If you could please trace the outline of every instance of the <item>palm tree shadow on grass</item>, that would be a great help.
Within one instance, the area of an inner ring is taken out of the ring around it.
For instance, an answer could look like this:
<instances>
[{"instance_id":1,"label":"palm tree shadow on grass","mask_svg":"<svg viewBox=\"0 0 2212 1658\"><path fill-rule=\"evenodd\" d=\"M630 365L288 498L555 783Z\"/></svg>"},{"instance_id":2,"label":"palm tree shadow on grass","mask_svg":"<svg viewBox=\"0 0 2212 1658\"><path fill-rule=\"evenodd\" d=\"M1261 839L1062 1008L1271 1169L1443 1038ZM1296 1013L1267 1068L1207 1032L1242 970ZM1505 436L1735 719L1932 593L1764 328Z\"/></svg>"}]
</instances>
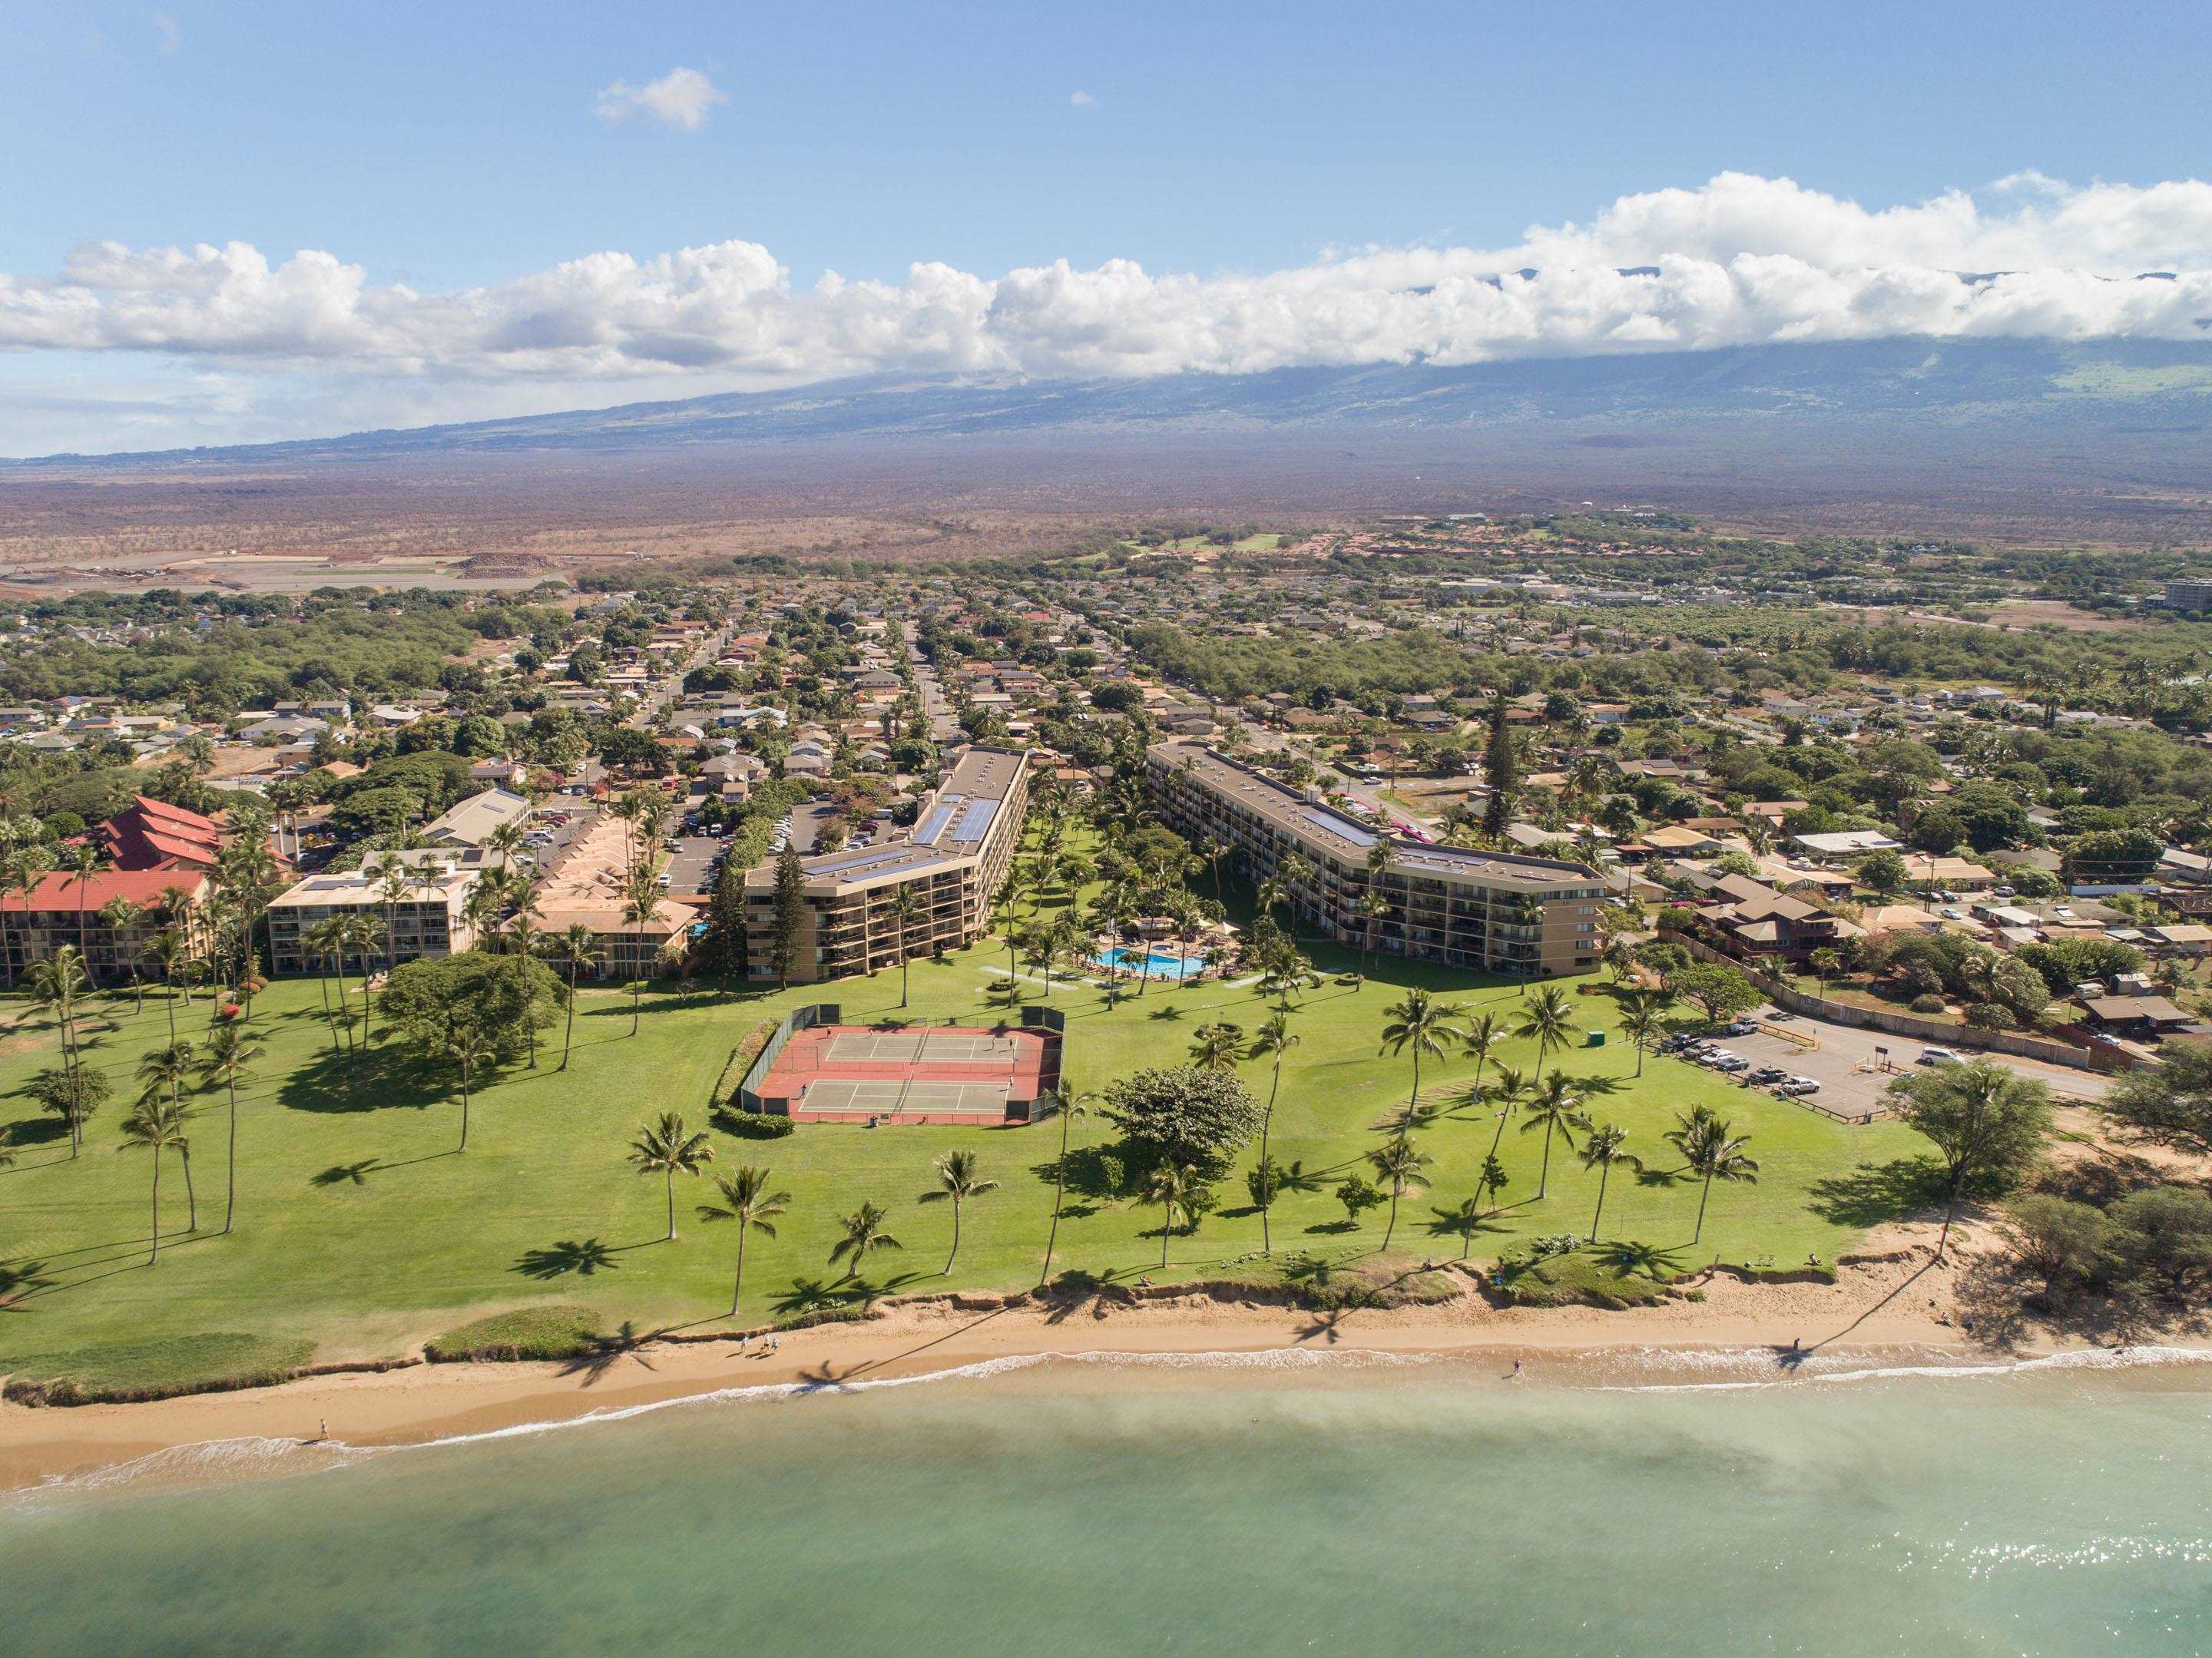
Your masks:
<instances>
[{"instance_id":1,"label":"palm tree shadow on grass","mask_svg":"<svg viewBox=\"0 0 2212 1658\"><path fill-rule=\"evenodd\" d=\"M525 1250L512 1270L537 1279L548 1280L571 1273L589 1277L603 1270L612 1270L620 1265L612 1257L617 1251L595 1237L581 1241L566 1240L547 1248Z\"/></svg>"},{"instance_id":2,"label":"palm tree shadow on grass","mask_svg":"<svg viewBox=\"0 0 2212 1658\"><path fill-rule=\"evenodd\" d=\"M1609 1270L1623 1277L1641 1275L1655 1282L1669 1282L1687 1270L1687 1260L1680 1249L1672 1249L1634 1241L1615 1240L1591 1246L1593 1257Z\"/></svg>"},{"instance_id":3,"label":"palm tree shadow on grass","mask_svg":"<svg viewBox=\"0 0 2212 1658\"><path fill-rule=\"evenodd\" d=\"M48 1272L49 1263L43 1260L21 1259L0 1263L0 1310L6 1310L12 1301L52 1286L58 1282Z\"/></svg>"}]
</instances>

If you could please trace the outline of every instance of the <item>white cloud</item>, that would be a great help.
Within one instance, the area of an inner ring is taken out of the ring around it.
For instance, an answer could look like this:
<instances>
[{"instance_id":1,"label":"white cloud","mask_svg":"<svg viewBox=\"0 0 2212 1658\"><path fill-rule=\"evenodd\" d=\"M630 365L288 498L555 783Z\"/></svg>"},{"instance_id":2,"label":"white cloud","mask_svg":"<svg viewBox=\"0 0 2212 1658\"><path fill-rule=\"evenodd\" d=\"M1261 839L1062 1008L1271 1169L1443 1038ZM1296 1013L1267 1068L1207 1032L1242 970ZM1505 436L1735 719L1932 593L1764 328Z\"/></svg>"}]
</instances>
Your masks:
<instances>
[{"instance_id":1,"label":"white cloud","mask_svg":"<svg viewBox=\"0 0 2212 1658\"><path fill-rule=\"evenodd\" d=\"M1085 90L1076 90L1071 95L1070 101L1073 106L1079 108L1093 108L1097 106L1099 101L1094 94Z\"/></svg>"},{"instance_id":2,"label":"white cloud","mask_svg":"<svg viewBox=\"0 0 2212 1658\"><path fill-rule=\"evenodd\" d=\"M634 118L649 118L690 132L702 128L715 106L728 102L729 97L701 72L681 65L659 79L637 86L617 79L598 94L595 112L610 124Z\"/></svg>"},{"instance_id":3,"label":"white cloud","mask_svg":"<svg viewBox=\"0 0 2212 1658\"><path fill-rule=\"evenodd\" d=\"M143 356L264 386L272 408L311 381L423 404L440 395L472 410L500 386L519 404L769 384L892 369L1117 376L1425 361L1444 363L1915 336L2208 340L2212 330L2212 183L2070 185L2032 176L1878 210L1780 179L1725 173L1698 187L1622 197L1584 222L1529 228L1513 246L1360 249L1275 272L1208 276L1149 271L1125 258L1081 270L1063 260L989 276L917 263L897 282L823 280L799 291L767 247L737 240L647 258L600 252L497 285L436 293L369 282L362 268L327 252L302 251L276 264L246 243L142 249L96 241L74 250L58 276L0 277L0 352Z\"/></svg>"},{"instance_id":4,"label":"white cloud","mask_svg":"<svg viewBox=\"0 0 2212 1658\"><path fill-rule=\"evenodd\" d=\"M162 57L175 57L181 49L181 31L174 20L168 13L157 11L152 14L150 20L157 35L157 49Z\"/></svg>"}]
</instances>

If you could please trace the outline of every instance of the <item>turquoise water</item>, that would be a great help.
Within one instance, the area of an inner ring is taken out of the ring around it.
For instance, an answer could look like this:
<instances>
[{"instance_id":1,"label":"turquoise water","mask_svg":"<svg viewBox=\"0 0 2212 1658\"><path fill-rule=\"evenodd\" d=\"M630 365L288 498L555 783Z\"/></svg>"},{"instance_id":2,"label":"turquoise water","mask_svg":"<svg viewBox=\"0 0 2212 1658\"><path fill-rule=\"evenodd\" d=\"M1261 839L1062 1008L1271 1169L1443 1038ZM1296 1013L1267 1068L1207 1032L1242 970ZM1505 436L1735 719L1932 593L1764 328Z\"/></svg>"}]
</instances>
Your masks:
<instances>
[{"instance_id":1,"label":"turquoise water","mask_svg":"<svg viewBox=\"0 0 2212 1658\"><path fill-rule=\"evenodd\" d=\"M168 1476L19 1499L0 1510L9 1653L673 1651L931 1655L1144 1653L2180 1653L2203 1650L2212 1634L2212 1376L2197 1365L1738 1384L1735 1369L1687 1367L1669 1388L1604 1360L1531 1363L1531 1383L1502 1382L1498 1360L1389 1361L1349 1354L1293 1364L1068 1363L840 1394L696 1401L620 1420L358 1457L302 1473L304 1453L234 1446L225 1458L258 1476L178 1487Z\"/></svg>"},{"instance_id":2,"label":"turquoise water","mask_svg":"<svg viewBox=\"0 0 2212 1658\"><path fill-rule=\"evenodd\" d=\"M1109 965L1125 972L1138 972L1146 976L1180 981L1187 977L1195 977L1206 969L1203 961L1166 952L1144 950L1128 947L1115 947L1098 965Z\"/></svg>"}]
</instances>

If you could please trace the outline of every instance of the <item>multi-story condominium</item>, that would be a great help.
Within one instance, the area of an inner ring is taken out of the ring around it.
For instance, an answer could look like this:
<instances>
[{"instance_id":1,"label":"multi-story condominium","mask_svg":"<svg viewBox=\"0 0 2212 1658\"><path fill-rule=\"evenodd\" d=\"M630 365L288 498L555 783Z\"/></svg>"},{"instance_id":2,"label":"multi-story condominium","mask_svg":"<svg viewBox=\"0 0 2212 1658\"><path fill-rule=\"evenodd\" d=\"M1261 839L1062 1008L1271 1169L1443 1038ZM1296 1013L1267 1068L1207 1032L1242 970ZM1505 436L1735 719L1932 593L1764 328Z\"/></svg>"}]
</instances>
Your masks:
<instances>
[{"instance_id":1,"label":"multi-story condominium","mask_svg":"<svg viewBox=\"0 0 2212 1658\"><path fill-rule=\"evenodd\" d=\"M1441 847L1378 830L1200 744L1171 742L1154 747L1147 756L1149 787L1166 825L1194 840L1210 838L1243 853L1253 879L1279 878L1299 922L1342 944L1478 970L1541 976L1593 970L1599 962L1601 878L1583 865L1528 856ZM1369 914L1370 895L1381 898L1381 912Z\"/></svg>"},{"instance_id":2,"label":"multi-story condominium","mask_svg":"<svg viewBox=\"0 0 2212 1658\"><path fill-rule=\"evenodd\" d=\"M133 975L158 979L161 969L145 954L152 938L205 899L210 886L206 874L194 868L100 871L82 878L70 872L52 872L41 876L27 892L11 891L0 899L0 959L9 984L63 944L81 945L87 973L95 983L111 986ZM102 913L118 899L131 907L112 921Z\"/></svg>"},{"instance_id":3,"label":"multi-story condominium","mask_svg":"<svg viewBox=\"0 0 2212 1658\"><path fill-rule=\"evenodd\" d=\"M962 753L944 784L925 805L910 838L804 859L805 905L790 976L794 982L815 982L872 971L908 957L963 947L988 930L992 902L1003 882L1019 841L1027 799L1027 761L1018 750L971 746ZM775 862L770 859L746 873L747 973L755 980L775 979ZM911 891L919 898L923 914L903 927L890 913L900 891Z\"/></svg>"},{"instance_id":4,"label":"multi-story condominium","mask_svg":"<svg viewBox=\"0 0 2212 1658\"><path fill-rule=\"evenodd\" d=\"M307 936L320 923L337 914L365 914L374 926L368 966L372 972L417 958L440 957L471 948L475 939L465 910L469 896L485 869L499 860L474 848L435 848L372 856L358 871L330 872L305 878L272 902L266 913L273 970L279 975L315 971L324 965L306 945ZM408 873L398 890L387 886L384 874L386 861Z\"/></svg>"}]
</instances>

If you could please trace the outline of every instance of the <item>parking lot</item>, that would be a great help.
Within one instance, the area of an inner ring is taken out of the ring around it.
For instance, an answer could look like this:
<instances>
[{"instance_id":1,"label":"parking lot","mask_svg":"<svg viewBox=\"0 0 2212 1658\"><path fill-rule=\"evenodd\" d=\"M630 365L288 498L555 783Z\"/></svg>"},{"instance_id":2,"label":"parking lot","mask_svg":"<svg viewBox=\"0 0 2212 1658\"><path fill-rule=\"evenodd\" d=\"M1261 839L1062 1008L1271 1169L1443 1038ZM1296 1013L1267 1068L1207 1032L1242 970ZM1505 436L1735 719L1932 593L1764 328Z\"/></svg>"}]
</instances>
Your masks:
<instances>
[{"instance_id":1,"label":"parking lot","mask_svg":"<svg viewBox=\"0 0 2212 1658\"><path fill-rule=\"evenodd\" d=\"M669 859L665 872L671 878L667 891L674 896L706 894L713 889L714 861L727 841L707 836L682 836L669 849Z\"/></svg>"},{"instance_id":2,"label":"parking lot","mask_svg":"<svg viewBox=\"0 0 2212 1658\"><path fill-rule=\"evenodd\" d=\"M1753 1035L1717 1037L1717 1045L1750 1061L1753 1069L1769 1066L1820 1082L1821 1089L1807 1101L1833 1114L1850 1119L1882 1108L1881 1095L1898 1072L1915 1071L1923 1042L1880 1031L1821 1023L1792 1014L1766 1024ZM2110 1084L2108 1076L2002 1054L1985 1056L2049 1085L2054 1096L2062 1102L2100 1099ZM1818 1047L1808 1047L1778 1033L1785 1030L1816 1039ZM1984 1057L1966 1048L1957 1049L1966 1058ZM1755 1016L1765 1021L1768 1009Z\"/></svg>"}]
</instances>

